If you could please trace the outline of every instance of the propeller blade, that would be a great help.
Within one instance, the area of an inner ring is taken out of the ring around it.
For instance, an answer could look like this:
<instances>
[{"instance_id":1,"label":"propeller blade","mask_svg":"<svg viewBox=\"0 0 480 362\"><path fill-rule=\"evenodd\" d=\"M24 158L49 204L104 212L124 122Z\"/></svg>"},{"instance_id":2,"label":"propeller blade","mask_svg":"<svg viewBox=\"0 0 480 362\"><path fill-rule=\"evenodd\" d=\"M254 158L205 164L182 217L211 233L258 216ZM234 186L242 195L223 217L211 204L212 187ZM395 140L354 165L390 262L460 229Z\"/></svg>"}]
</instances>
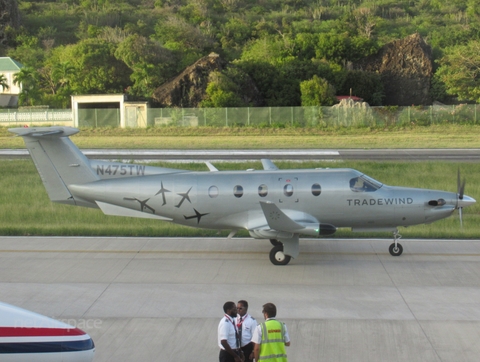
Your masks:
<instances>
[{"instance_id":1,"label":"propeller blade","mask_svg":"<svg viewBox=\"0 0 480 362\"><path fill-rule=\"evenodd\" d=\"M464 208L460 207L459 210L459 215L461 230L463 230L463 216L462 209Z\"/></svg>"},{"instance_id":2,"label":"propeller blade","mask_svg":"<svg viewBox=\"0 0 480 362\"><path fill-rule=\"evenodd\" d=\"M457 176L457 200L456 207L459 211L459 217L461 230L463 230L463 208L459 206L459 200L463 200L464 196L464 192L466 181L464 178L462 182L461 180L460 169L458 169Z\"/></svg>"},{"instance_id":3,"label":"propeller blade","mask_svg":"<svg viewBox=\"0 0 480 362\"><path fill-rule=\"evenodd\" d=\"M464 195L464 191L466 182L466 179L463 179L463 181L461 181L460 171L458 168L457 179L457 209L458 207L458 200L463 200Z\"/></svg>"}]
</instances>

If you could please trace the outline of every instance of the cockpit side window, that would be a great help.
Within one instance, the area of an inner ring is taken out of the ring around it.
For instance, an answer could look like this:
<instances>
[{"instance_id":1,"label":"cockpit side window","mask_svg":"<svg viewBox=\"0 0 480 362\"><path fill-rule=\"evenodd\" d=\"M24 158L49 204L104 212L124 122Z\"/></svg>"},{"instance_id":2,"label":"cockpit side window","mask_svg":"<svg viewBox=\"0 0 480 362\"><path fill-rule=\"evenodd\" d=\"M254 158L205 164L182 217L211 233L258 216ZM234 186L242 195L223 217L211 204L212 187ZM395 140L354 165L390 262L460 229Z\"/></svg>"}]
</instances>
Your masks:
<instances>
[{"instance_id":1,"label":"cockpit side window","mask_svg":"<svg viewBox=\"0 0 480 362\"><path fill-rule=\"evenodd\" d=\"M383 186L381 183L365 175L364 175L350 179L350 187L352 191L357 192L373 192L377 190Z\"/></svg>"}]
</instances>

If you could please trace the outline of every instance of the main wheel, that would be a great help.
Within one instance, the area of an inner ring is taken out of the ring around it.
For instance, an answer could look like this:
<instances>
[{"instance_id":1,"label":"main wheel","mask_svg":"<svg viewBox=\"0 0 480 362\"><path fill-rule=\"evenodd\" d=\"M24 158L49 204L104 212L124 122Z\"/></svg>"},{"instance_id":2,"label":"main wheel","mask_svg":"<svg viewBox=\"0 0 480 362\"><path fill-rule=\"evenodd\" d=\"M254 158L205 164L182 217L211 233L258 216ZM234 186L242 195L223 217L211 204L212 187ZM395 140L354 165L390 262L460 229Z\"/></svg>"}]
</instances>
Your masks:
<instances>
[{"instance_id":1,"label":"main wheel","mask_svg":"<svg viewBox=\"0 0 480 362\"><path fill-rule=\"evenodd\" d=\"M290 256L284 254L283 249L283 245L277 245L272 248L269 255L270 257L270 261L275 265L286 265L290 262L291 258Z\"/></svg>"},{"instance_id":2,"label":"main wheel","mask_svg":"<svg viewBox=\"0 0 480 362\"><path fill-rule=\"evenodd\" d=\"M269 239L271 244L274 246L283 245L283 244L276 239Z\"/></svg>"},{"instance_id":3,"label":"main wheel","mask_svg":"<svg viewBox=\"0 0 480 362\"><path fill-rule=\"evenodd\" d=\"M403 248L401 244L399 243L398 242L395 248L395 243L392 243L389 248L389 251L392 256L400 256L403 252Z\"/></svg>"}]
</instances>

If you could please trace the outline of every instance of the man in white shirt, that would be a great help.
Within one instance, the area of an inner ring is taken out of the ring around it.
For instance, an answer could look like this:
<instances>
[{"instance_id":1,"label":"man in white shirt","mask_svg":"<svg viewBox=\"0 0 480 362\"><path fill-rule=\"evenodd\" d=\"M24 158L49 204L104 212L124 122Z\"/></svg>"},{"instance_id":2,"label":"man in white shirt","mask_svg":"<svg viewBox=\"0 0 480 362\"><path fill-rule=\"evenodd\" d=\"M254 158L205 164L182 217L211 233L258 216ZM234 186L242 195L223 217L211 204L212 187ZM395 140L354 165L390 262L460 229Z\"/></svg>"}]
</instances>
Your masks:
<instances>
[{"instance_id":1,"label":"man in white shirt","mask_svg":"<svg viewBox=\"0 0 480 362\"><path fill-rule=\"evenodd\" d=\"M253 362L254 355L253 350L254 345L252 341L251 342L253 332L257 326L256 320L248 314L248 302L245 300L240 300L237 304L237 311L238 313L236 321L237 323L237 330L240 337L241 344L241 348L245 357L245 362Z\"/></svg>"},{"instance_id":2,"label":"man in white shirt","mask_svg":"<svg viewBox=\"0 0 480 362\"><path fill-rule=\"evenodd\" d=\"M219 358L219 362L243 362L243 360L240 356L240 343L236 326L237 309L235 303L231 301L224 303L223 309L225 313L218 326L218 345L220 349Z\"/></svg>"}]
</instances>

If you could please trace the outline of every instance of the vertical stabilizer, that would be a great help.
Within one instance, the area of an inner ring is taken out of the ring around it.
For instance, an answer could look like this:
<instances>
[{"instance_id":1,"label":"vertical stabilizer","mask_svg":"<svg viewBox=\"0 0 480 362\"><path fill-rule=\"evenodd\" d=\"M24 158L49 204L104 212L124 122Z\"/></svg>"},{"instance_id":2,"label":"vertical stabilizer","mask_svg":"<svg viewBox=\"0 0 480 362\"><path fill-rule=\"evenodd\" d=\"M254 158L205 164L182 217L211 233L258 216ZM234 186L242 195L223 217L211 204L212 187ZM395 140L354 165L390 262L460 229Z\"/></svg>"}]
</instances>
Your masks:
<instances>
[{"instance_id":1,"label":"vertical stabilizer","mask_svg":"<svg viewBox=\"0 0 480 362\"><path fill-rule=\"evenodd\" d=\"M82 184L98 180L99 178L90 167L89 161L86 157L73 143L68 137L78 132L78 129L69 127L39 127L35 128L15 128L9 129L9 131L23 137L26 146L40 175L51 201L60 203L71 204L76 204L68 188L70 184Z\"/></svg>"}]
</instances>

